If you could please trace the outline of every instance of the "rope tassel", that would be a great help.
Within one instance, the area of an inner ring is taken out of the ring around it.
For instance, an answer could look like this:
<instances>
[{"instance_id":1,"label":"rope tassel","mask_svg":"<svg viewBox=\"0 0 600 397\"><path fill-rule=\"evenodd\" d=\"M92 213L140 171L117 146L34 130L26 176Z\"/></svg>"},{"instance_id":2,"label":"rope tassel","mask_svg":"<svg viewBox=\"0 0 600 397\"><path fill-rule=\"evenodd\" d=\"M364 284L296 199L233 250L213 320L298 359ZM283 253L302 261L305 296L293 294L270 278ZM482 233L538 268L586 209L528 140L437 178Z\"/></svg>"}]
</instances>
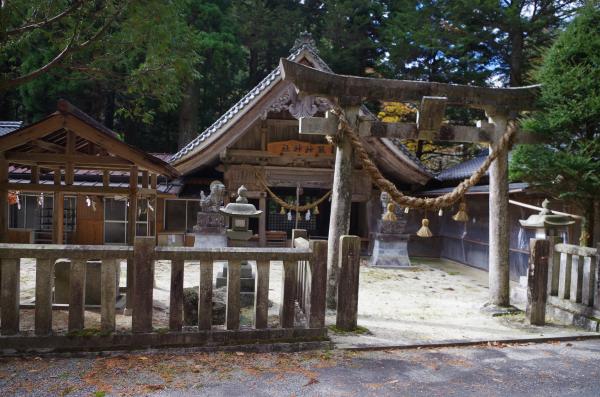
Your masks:
<instances>
[{"instance_id":1,"label":"rope tassel","mask_svg":"<svg viewBox=\"0 0 600 397\"><path fill-rule=\"evenodd\" d=\"M395 205L392 203L388 203L386 208L386 212L384 214L382 218L382 220L387 221L393 221L391 222L397 221L397 218L395 212Z\"/></svg>"},{"instance_id":2,"label":"rope tassel","mask_svg":"<svg viewBox=\"0 0 600 397\"><path fill-rule=\"evenodd\" d=\"M417 236L425 238L428 238L433 236L433 234L429 228L429 221L426 217L422 219L422 224L421 228L416 232Z\"/></svg>"},{"instance_id":3,"label":"rope tassel","mask_svg":"<svg viewBox=\"0 0 600 397\"><path fill-rule=\"evenodd\" d=\"M468 215L466 211L466 203L467 202L463 201L459 204L459 209L457 213L452 217L454 221L463 222L467 222L469 219Z\"/></svg>"}]
</instances>

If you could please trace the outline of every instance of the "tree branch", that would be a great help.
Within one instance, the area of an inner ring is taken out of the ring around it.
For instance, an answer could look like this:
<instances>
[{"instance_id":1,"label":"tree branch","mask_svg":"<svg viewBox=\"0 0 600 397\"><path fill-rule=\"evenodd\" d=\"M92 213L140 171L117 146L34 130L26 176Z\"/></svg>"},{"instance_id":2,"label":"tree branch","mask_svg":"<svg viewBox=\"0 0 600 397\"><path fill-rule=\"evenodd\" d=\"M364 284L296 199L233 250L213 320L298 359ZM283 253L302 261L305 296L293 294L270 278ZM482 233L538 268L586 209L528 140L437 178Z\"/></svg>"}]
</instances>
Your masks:
<instances>
[{"instance_id":1,"label":"tree branch","mask_svg":"<svg viewBox=\"0 0 600 397\"><path fill-rule=\"evenodd\" d=\"M3 81L0 81L0 92L2 92L29 82L41 75L47 72L52 68L60 64L65 57L70 53L83 49L95 41L106 32L106 31L127 5L129 1L123 1L122 5L116 12L112 14L98 31L87 40L82 43L76 45L74 44L75 40L78 35L77 31L74 33L69 42L61 52L52 60L41 67L33 71L22 76Z\"/></svg>"},{"instance_id":2,"label":"tree branch","mask_svg":"<svg viewBox=\"0 0 600 397\"><path fill-rule=\"evenodd\" d=\"M31 72L21 76L5 81L0 82L0 92L7 90L26 83L36 78L49 70L60 63L63 59L70 51L72 47L74 41L77 34L74 33L69 42L61 52L53 59L47 63L43 66Z\"/></svg>"},{"instance_id":3,"label":"tree branch","mask_svg":"<svg viewBox=\"0 0 600 397\"><path fill-rule=\"evenodd\" d=\"M26 32L32 30L46 26L55 22L70 14L80 7L83 1L75 1L72 6L68 8L62 12L54 16L35 23L28 24L8 31L6 33L7 36L11 36L21 34Z\"/></svg>"}]
</instances>

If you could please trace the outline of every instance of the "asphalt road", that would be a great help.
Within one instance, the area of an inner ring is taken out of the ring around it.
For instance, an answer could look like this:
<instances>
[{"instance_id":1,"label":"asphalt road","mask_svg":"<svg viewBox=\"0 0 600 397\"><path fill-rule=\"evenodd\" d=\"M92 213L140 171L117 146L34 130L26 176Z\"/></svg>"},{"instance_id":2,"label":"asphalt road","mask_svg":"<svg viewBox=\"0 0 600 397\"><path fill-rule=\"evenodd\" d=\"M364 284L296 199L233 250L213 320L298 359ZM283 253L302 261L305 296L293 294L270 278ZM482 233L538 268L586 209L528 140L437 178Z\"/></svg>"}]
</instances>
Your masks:
<instances>
[{"instance_id":1,"label":"asphalt road","mask_svg":"<svg viewBox=\"0 0 600 397\"><path fill-rule=\"evenodd\" d=\"M37 395L85 396L134 395L179 396L196 395L213 396L469 396L600 396L600 340L555 343L361 352L338 351L293 353L189 353L173 352L156 354L140 353L103 357L63 358L33 357L0 359L0 396Z\"/></svg>"}]
</instances>

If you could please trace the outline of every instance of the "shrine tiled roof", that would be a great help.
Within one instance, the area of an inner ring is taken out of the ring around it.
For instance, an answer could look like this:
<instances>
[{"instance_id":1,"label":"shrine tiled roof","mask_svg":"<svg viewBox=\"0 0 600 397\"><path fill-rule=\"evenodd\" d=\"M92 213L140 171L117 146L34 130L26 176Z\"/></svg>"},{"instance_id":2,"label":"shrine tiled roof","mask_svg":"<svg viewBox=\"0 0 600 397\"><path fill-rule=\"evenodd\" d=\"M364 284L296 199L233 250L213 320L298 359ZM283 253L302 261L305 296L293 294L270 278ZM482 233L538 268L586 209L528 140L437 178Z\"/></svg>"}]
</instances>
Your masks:
<instances>
[{"instance_id":1,"label":"shrine tiled roof","mask_svg":"<svg viewBox=\"0 0 600 397\"><path fill-rule=\"evenodd\" d=\"M258 84L212 124L180 150L171 157L170 162L172 163L186 156L192 152L203 142L212 135L223 128L231 119L243 110L249 107L257 101L260 95L277 82L281 80L281 71L278 66L270 73ZM320 68L328 71L332 71L317 54L313 46L308 43L303 43L294 47L292 53L286 58L293 61L299 61L304 52L311 55L311 60L317 63Z\"/></svg>"},{"instance_id":2,"label":"shrine tiled roof","mask_svg":"<svg viewBox=\"0 0 600 397\"><path fill-rule=\"evenodd\" d=\"M21 121L0 121L0 136L2 136L13 131L18 129L22 127L23 122Z\"/></svg>"},{"instance_id":3,"label":"shrine tiled roof","mask_svg":"<svg viewBox=\"0 0 600 397\"><path fill-rule=\"evenodd\" d=\"M436 175L436 179L441 182L458 181L468 178L478 170L485 160L488 155L488 150L482 150L473 158L446 169ZM489 176L489 172L485 172L485 176ZM509 160L512 154L509 151Z\"/></svg>"}]
</instances>

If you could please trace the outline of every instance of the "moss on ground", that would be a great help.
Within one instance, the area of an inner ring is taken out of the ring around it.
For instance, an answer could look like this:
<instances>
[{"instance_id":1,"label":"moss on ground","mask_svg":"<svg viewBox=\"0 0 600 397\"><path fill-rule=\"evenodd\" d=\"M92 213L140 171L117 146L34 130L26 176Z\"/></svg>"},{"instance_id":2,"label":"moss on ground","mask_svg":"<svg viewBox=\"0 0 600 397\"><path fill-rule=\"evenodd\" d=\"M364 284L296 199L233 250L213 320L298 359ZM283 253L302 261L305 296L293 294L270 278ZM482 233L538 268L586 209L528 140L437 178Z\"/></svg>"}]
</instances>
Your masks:
<instances>
[{"instance_id":1,"label":"moss on ground","mask_svg":"<svg viewBox=\"0 0 600 397\"><path fill-rule=\"evenodd\" d=\"M370 330L366 327L358 326L355 329L351 330L346 330L339 328L335 325L331 325L327 328L332 332L343 335L346 334L356 334L360 335L361 334L370 335L372 334Z\"/></svg>"}]
</instances>

